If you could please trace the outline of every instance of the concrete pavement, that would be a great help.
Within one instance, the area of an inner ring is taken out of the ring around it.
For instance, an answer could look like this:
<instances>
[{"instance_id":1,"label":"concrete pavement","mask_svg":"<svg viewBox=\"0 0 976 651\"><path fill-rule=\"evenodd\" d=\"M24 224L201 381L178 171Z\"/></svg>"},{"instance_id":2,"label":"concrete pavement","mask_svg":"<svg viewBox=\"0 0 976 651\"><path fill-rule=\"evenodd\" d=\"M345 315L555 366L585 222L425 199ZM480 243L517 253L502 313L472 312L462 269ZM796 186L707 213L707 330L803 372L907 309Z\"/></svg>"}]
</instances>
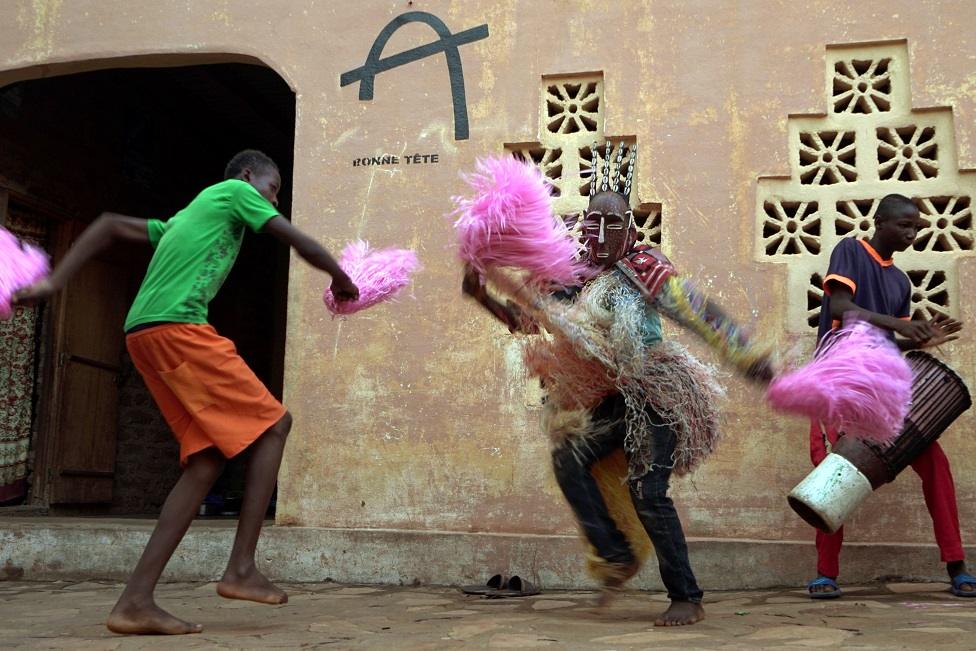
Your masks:
<instances>
[{"instance_id":1,"label":"concrete pavement","mask_svg":"<svg viewBox=\"0 0 976 651\"><path fill-rule=\"evenodd\" d=\"M157 602L177 615L204 624L204 633L180 638L115 636L104 628L104 620L121 589L121 584L106 582L42 582L0 581L0 649L303 649L411 651L470 649L547 649L599 651L721 649L728 651L763 649L851 649L885 651L901 649L964 651L976 650L976 601L952 597L945 583L880 583L845 587L846 597L832 601L810 601L801 589L713 592L706 594L707 619L693 626L670 629L654 628L653 616L667 605L664 594L635 591L623 593L606 613L594 610L594 591L550 591L534 597L496 600L467 596L450 587L404 587L348 585L327 583L289 585L290 603L272 607L218 598L211 583L174 583L160 585Z\"/></svg>"}]
</instances>

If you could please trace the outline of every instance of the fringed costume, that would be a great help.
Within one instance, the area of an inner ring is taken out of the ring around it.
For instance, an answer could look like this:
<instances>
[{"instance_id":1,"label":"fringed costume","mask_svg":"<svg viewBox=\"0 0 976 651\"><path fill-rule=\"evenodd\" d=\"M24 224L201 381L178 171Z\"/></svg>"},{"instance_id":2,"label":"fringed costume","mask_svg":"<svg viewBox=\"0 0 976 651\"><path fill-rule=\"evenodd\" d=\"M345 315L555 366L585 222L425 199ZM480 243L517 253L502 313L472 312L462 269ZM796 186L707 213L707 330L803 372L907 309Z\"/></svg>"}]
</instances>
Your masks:
<instances>
[{"instance_id":1,"label":"fringed costume","mask_svg":"<svg viewBox=\"0 0 976 651\"><path fill-rule=\"evenodd\" d=\"M624 449L629 457L628 479L635 480L654 470L649 432L651 422L642 407L647 403L663 424L673 429L677 439L672 466L679 476L694 470L714 448L719 435L717 401L723 394L712 367L705 366L679 344L660 340L660 319L641 293L617 270L600 275L582 290L574 302L567 304L552 298L550 309L576 325L588 336L588 344L584 350L563 337L533 337L525 346L525 360L530 373L540 378L547 392L545 427L554 446L584 446L594 424L585 416L611 394L620 394L626 405Z\"/></svg>"},{"instance_id":2,"label":"fringed costume","mask_svg":"<svg viewBox=\"0 0 976 651\"><path fill-rule=\"evenodd\" d=\"M521 286L519 303L531 317L543 314L549 336L528 338L523 354L530 374L539 378L547 392L542 425L551 441L555 475L576 516L589 549L588 568L605 587L617 587L636 572L655 547L662 575L672 600L699 601L702 596L690 567L681 526L667 492L671 471L681 475L693 471L716 446L719 436L718 403L723 394L715 369L700 362L679 344L662 340L658 305L675 277L673 267L661 253L639 245L614 268L595 277L573 296L536 294L526 301L530 289Z\"/></svg>"},{"instance_id":3,"label":"fringed costume","mask_svg":"<svg viewBox=\"0 0 976 651\"><path fill-rule=\"evenodd\" d=\"M668 491L671 473L685 474L695 469L717 445L719 434L718 402L723 393L714 368L701 363L678 343L662 341L661 314L696 333L742 371L764 363L765 357L739 328L690 283L678 277L671 262L657 250L636 243L636 228L629 202L637 150L621 143L615 153L608 141L600 162L594 142L589 205L578 225L580 238L585 244L587 281L578 289L550 292L546 280L560 282L550 267L577 279L580 275L561 246L576 239L540 207L535 187L544 181L535 173L527 184L525 169L510 170L498 162L480 165L484 173L471 183L477 196L458 201L462 259L509 300L506 306L469 283L467 291L514 331L537 332L540 325L547 333L527 339L523 355L530 374L540 379L546 393L543 426L550 439L555 476L589 547L589 569L607 590L617 588L636 573L653 548L671 601L698 603L703 598L689 563L684 533ZM504 266L520 268L525 276L516 278L499 270ZM544 232L537 243L525 233Z\"/></svg>"}]
</instances>

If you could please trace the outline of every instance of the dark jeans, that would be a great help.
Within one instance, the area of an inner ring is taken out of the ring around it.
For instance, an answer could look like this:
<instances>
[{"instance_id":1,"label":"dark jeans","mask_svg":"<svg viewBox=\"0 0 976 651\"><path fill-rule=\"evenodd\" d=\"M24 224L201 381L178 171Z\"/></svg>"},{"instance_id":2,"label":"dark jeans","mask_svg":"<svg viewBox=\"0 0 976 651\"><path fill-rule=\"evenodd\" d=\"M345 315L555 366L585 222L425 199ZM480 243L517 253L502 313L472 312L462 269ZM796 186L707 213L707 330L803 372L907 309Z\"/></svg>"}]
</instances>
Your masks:
<instances>
[{"instance_id":1,"label":"dark jeans","mask_svg":"<svg viewBox=\"0 0 976 651\"><path fill-rule=\"evenodd\" d=\"M593 464L622 446L626 432L624 399L619 395L612 395L594 410L593 420L617 423L607 433L576 447L564 446L553 452L553 463L557 481L586 535L601 557L610 562L629 563L634 557L624 535L614 523L590 470ZM662 580L672 601L700 602L703 595L691 569L683 530L671 498L667 495L675 442L674 434L647 406L647 410L654 424L651 431L654 468L638 480L630 482L630 494L641 522L654 545Z\"/></svg>"}]
</instances>

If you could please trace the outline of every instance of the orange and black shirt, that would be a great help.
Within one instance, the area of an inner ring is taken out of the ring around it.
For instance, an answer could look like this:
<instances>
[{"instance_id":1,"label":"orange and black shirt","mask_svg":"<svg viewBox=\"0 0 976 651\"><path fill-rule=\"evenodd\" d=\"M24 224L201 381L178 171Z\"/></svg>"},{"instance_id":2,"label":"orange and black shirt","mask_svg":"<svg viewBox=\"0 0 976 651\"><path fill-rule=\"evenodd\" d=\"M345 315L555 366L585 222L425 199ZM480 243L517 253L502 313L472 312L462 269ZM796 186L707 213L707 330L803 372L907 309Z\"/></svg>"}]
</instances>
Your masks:
<instances>
[{"instance_id":1,"label":"orange and black shirt","mask_svg":"<svg viewBox=\"0 0 976 651\"><path fill-rule=\"evenodd\" d=\"M823 282L824 293L819 321L818 341L828 332L840 325L830 314L830 283L837 283L847 286L853 294L853 301L857 306L873 312L905 319L910 319L911 283L907 275L895 266L892 259L883 259L867 241L853 238L845 238L832 250L828 270Z\"/></svg>"}]
</instances>

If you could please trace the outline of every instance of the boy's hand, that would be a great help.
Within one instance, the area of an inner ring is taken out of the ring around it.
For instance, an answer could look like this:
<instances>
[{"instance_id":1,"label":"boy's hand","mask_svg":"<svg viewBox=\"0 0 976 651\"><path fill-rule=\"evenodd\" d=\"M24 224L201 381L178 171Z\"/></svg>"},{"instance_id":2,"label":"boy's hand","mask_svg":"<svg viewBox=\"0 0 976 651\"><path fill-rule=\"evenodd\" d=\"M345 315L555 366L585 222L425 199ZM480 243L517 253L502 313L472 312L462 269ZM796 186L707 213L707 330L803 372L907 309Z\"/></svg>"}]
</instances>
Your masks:
<instances>
[{"instance_id":1,"label":"boy's hand","mask_svg":"<svg viewBox=\"0 0 976 651\"><path fill-rule=\"evenodd\" d=\"M56 293L57 289L53 285L50 280L45 278L33 284L14 293L12 300L14 305L30 306L46 300Z\"/></svg>"},{"instance_id":2,"label":"boy's hand","mask_svg":"<svg viewBox=\"0 0 976 651\"><path fill-rule=\"evenodd\" d=\"M351 280L345 273L333 276L330 290L337 301L353 301L359 299L359 289Z\"/></svg>"},{"instance_id":3,"label":"boy's hand","mask_svg":"<svg viewBox=\"0 0 976 651\"><path fill-rule=\"evenodd\" d=\"M900 321L896 329L897 333L917 344L924 344L936 337L940 336L940 329L929 321L916 320L906 321Z\"/></svg>"},{"instance_id":4,"label":"boy's hand","mask_svg":"<svg viewBox=\"0 0 976 651\"><path fill-rule=\"evenodd\" d=\"M920 347L925 348L935 347L948 342L958 339L957 333L962 329L962 322L943 314L938 314L927 323L938 333L923 343Z\"/></svg>"}]
</instances>

